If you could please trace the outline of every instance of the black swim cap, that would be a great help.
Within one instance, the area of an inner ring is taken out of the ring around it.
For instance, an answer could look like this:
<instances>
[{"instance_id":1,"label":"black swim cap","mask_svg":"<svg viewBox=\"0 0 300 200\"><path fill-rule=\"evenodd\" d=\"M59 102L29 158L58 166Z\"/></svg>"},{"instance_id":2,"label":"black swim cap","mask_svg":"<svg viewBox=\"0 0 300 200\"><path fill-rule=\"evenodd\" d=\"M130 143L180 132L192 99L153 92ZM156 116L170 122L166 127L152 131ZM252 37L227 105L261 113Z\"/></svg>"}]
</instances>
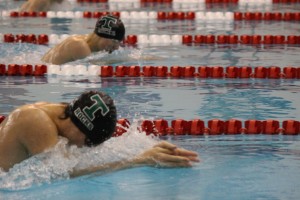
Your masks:
<instances>
[{"instance_id":1,"label":"black swim cap","mask_svg":"<svg viewBox=\"0 0 300 200\"><path fill-rule=\"evenodd\" d=\"M113 101L111 97L106 94L102 92L93 91L89 91L82 94L69 105L69 111L71 120L79 129L82 132L86 135L86 143L88 146L97 145L101 143L110 138L115 130L116 125L117 121L117 117L116 108Z\"/></svg>"},{"instance_id":2,"label":"black swim cap","mask_svg":"<svg viewBox=\"0 0 300 200\"><path fill-rule=\"evenodd\" d=\"M125 32L125 28L123 23L121 20L114 16L110 15L105 15L98 19L98 20L95 27L94 33L101 37L112 39L115 39L121 41L124 39Z\"/></svg>"}]
</instances>

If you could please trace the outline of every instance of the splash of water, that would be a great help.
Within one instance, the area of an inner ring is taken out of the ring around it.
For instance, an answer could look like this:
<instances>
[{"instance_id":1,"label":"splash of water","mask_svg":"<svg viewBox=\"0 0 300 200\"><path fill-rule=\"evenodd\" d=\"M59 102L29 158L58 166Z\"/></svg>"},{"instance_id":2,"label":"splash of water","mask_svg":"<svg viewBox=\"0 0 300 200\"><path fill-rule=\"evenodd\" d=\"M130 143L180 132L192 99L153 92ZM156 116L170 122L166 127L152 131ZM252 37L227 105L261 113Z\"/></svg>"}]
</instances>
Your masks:
<instances>
[{"instance_id":1,"label":"splash of water","mask_svg":"<svg viewBox=\"0 0 300 200\"><path fill-rule=\"evenodd\" d=\"M116 51L114 51L110 54L104 51L94 53L82 60L91 64L102 65L115 64L127 62L140 62L138 61L142 60L142 51L138 49L134 48L127 47L125 48L121 47ZM77 62L79 61L74 61Z\"/></svg>"},{"instance_id":2,"label":"splash of water","mask_svg":"<svg viewBox=\"0 0 300 200\"><path fill-rule=\"evenodd\" d=\"M96 52L86 57L87 58L77 60L72 62L66 63L71 65L82 64L105 65L118 64L120 63L130 65L128 64L136 65L134 64L143 65L146 60L151 60L154 58L144 54L143 50L135 48L127 47L125 48L121 47L116 51L115 51L110 54L104 51ZM9 64L38 64L45 63L41 59L43 56L51 47L47 46L29 44L25 43L18 43L13 45L9 44L5 44L0 47L1 52L0 63Z\"/></svg>"},{"instance_id":3,"label":"splash of water","mask_svg":"<svg viewBox=\"0 0 300 200\"><path fill-rule=\"evenodd\" d=\"M156 144L158 140L156 137L146 136L146 134L137 130L139 121L135 121L122 136L111 138L102 144L92 148L87 147L79 148L75 146L68 146L66 138L61 138L55 147L45 152L30 158L16 165L7 172L0 171L0 190L17 190L29 188L33 186L69 178L69 173L74 169L81 169L93 166L103 165L107 163L129 159L141 153Z\"/></svg>"},{"instance_id":4,"label":"splash of water","mask_svg":"<svg viewBox=\"0 0 300 200\"><path fill-rule=\"evenodd\" d=\"M50 10L55 11L68 11L73 10L75 9L75 5L74 2L70 1L63 1L60 3L53 3L50 8Z\"/></svg>"},{"instance_id":5,"label":"splash of water","mask_svg":"<svg viewBox=\"0 0 300 200\"><path fill-rule=\"evenodd\" d=\"M0 51L1 49L0 58L0 63L9 64L39 64L43 63L41 59L44 53L47 52L48 47L44 46L25 43L18 43L14 44L6 44L0 45Z\"/></svg>"}]
</instances>

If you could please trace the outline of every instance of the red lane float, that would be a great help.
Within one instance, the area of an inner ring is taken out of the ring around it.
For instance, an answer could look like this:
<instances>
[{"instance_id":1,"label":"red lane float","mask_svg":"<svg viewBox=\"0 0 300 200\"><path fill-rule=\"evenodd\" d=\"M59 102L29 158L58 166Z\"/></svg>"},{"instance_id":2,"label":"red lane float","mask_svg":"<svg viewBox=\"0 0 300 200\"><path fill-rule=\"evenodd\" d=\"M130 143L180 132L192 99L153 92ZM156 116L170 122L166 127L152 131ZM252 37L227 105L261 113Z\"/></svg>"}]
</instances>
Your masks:
<instances>
[{"instance_id":1,"label":"red lane float","mask_svg":"<svg viewBox=\"0 0 300 200\"><path fill-rule=\"evenodd\" d=\"M139 130L145 132L147 135L152 134L156 135L158 134L157 129L156 129L154 124L153 121L149 120L143 120L141 124L141 128L140 126Z\"/></svg>"},{"instance_id":2,"label":"red lane float","mask_svg":"<svg viewBox=\"0 0 300 200\"><path fill-rule=\"evenodd\" d=\"M298 135L296 134L300 132L300 123L299 121L291 120L287 120L282 122L282 128L283 134L288 135Z\"/></svg>"},{"instance_id":3,"label":"red lane float","mask_svg":"<svg viewBox=\"0 0 300 200\"><path fill-rule=\"evenodd\" d=\"M248 20L255 21L253 20L262 21L260 20L269 21L283 21L281 20L288 21L299 21L300 19L300 13L298 12L288 12L284 13L278 12L263 12L265 13L259 12L243 12L245 13L239 12L235 12L233 13L234 17L234 20L238 21L241 20Z\"/></svg>"},{"instance_id":4,"label":"red lane float","mask_svg":"<svg viewBox=\"0 0 300 200\"><path fill-rule=\"evenodd\" d=\"M239 120L235 119L231 119L227 121L225 121L224 128L224 134L229 134L227 135L233 134L233 135L237 134L241 134L243 130L242 127L242 122Z\"/></svg>"},{"instance_id":5,"label":"red lane float","mask_svg":"<svg viewBox=\"0 0 300 200\"><path fill-rule=\"evenodd\" d=\"M0 64L0 75L13 76L44 76L47 72L47 66L45 65L36 65L24 64L20 65L16 64L8 64L6 69L6 65L2 64Z\"/></svg>"},{"instance_id":6,"label":"red lane float","mask_svg":"<svg viewBox=\"0 0 300 200\"><path fill-rule=\"evenodd\" d=\"M161 135L166 135L170 132L167 131L169 130L168 121L164 119L157 119L153 121L154 125L155 130L156 128L157 133L159 133ZM148 134L150 134L149 132Z\"/></svg>"},{"instance_id":7,"label":"red lane float","mask_svg":"<svg viewBox=\"0 0 300 200\"><path fill-rule=\"evenodd\" d=\"M3 42L8 43L20 42L21 43L30 43L42 45L45 45L49 43L49 39L48 35L44 34L37 35L33 34L19 34L15 35L8 33L10 34L4 34L3 41Z\"/></svg>"},{"instance_id":8,"label":"red lane float","mask_svg":"<svg viewBox=\"0 0 300 200\"><path fill-rule=\"evenodd\" d=\"M281 132L281 129L279 129L280 126L279 121L275 120L266 120L262 122L262 133L267 134L277 134Z\"/></svg>"},{"instance_id":9,"label":"red lane float","mask_svg":"<svg viewBox=\"0 0 300 200\"><path fill-rule=\"evenodd\" d=\"M204 121L200 119L194 119L190 121L190 132L188 132L192 135L203 135L205 130L205 128Z\"/></svg>"},{"instance_id":10,"label":"red lane float","mask_svg":"<svg viewBox=\"0 0 300 200\"><path fill-rule=\"evenodd\" d=\"M148 135L152 134L164 136L165 135L220 135L225 134L225 135L248 134L261 134L276 135L280 134L285 135L296 135L300 134L300 122L296 120L285 120L281 122L277 120L270 119L266 120L260 120L250 119L243 122L243 121L236 119L231 119L224 121L220 119L212 119L207 121L207 126L205 126L205 122L200 119L187 120L181 119L175 119L170 121L170 123L164 119L156 119L154 120L143 120L138 130L145 132ZM127 119L119 119L118 122L123 128L125 122L127 129L130 124ZM121 135L124 133L124 129L116 128L116 135Z\"/></svg>"},{"instance_id":11,"label":"red lane float","mask_svg":"<svg viewBox=\"0 0 300 200\"><path fill-rule=\"evenodd\" d=\"M147 77L151 77L155 76L155 67L153 66L143 66L142 70L144 71L140 73L143 75L141 76Z\"/></svg>"},{"instance_id":12,"label":"red lane float","mask_svg":"<svg viewBox=\"0 0 300 200\"><path fill-rule=\"evenodd\" d=\"M172 66L169 68L166 66L145 66L141 67L137 66L116 66L114 73L112 66L101 66L101 77L110 77L114 76L119 77L126 77L124 76L135 77L141 76L148 77L161 77L184 78L193 78L191 77L200 78L263 78L276 79L283 78L288 79L299 78L300 74L299 75L300 69L292 66L284 67L282 71L281 68L277 66L272 66L268 67L258 66L254 68L254 72L252 72L252 67L248 66L240 66L242 67L232 66L225 67L217 66L199 66L198 69L193 66Z\"/></svg>"},{"instance_id":13,"label":"red lane float","mask_svg":"<svg viewBox=\"0 0 300 200\"><path fill-rule=\"evenodd\" d=\"M184 135L189 133L191 129L191 123L185 120L181 119L176 119L178 120L172 120L171 123L172 130L174 135Z\"/></svg>"},{"instance_id":14,"label":"red lane float","mask_svg":"<svg viewBox=\"0 0 300 200\"><path fill-rule=\"evenodd\" d=\"M205 133L205 134L212 135L219 135L223 133L224 131L224 121L223 121L219 119L213 119L208 121L208 128L206 128Z\"/></svg>"},{"instance_id":15,"label":"red lane float","mask_svg":"<svg viewBox=\"0 0 300 200\"><path fill-rule=\"evenodd\" d=\"M122 118L123 119L119 119L117 122L117 124L118 124L114 133L113 132L113 137L121 136L122 134L126 133L129 127L130 127L130 123L128 119Z\"/></svg>"},{"instance_id":16,"label":"red lane float","mask_svg":"<svg viewBox=\"0 0 300 200\"><path fill-rule=\"evenodd\" d=\"M1 122L5 120L5 116L1 115L0 116L0 125L1 123Z\"/></svg>"},{"instance_id":17,"label":"red lane float","mask_svg":"<svg viewBox=\"0 0 300 200\"><path fill-rule=\"evenodd\" d=\"M258 120L246 120L245 122L245 126L243 130L244 133L247 134L260 134L262 131L262 122Z\"/></svg>"},{"instance_id":18,"label":"red lane float","mask_svg":"<svg viewBox=\"0 0 300 200\"><path fill-rule=\"evenodd\" d=\"M283 70L283 77L289 79L297 78L297 73L299 77L300 73L297 72L297 68L296 68L292 66L286 66L288 67L284 67Z\"/></svg>"}]
</instances>

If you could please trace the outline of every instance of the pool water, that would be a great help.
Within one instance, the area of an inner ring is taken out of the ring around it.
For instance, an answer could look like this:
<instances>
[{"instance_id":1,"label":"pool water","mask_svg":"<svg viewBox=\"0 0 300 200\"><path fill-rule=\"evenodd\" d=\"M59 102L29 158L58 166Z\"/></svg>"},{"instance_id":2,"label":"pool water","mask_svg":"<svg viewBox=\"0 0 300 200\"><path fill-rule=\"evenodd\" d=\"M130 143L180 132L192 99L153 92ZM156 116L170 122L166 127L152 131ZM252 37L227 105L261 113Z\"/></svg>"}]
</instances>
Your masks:
<instances>
[{"instance_id":1,"label":"pool water","mask_svg":"<svg viewBox=\"0 0 300 200\"><path fill-rule=\"evenodd\" d=\"M99 176L95 175L85 176L69 180L55 180L50 183L46 183L35 185L25 189L9 190L1 190L1 196L5 199L52 199L64 197L66 199L146 199L229 199L297 199L300 195L298 190L299 182L299 141L299 136L269 136L265 135L253 136L240 136L195 137L187 136L171 136L163 139L169 140L179 145L199 152L201 156L202 162L190 168L186 169L179 168L175 169L156 169L145 167L124 170Z\"/></svg>"},{"instance_id":2,"label":"pool water","mask_svg":"<svg viewBox=\"0 0 300 200\"><path fill-rule=\"evenodd\" d=\"M206 122L212 119L228 120L234 118L243 121L250 119L264 120L273 119L281 122L288 119L299 120L300 116L299 94L300 90L299 79L238 79L130 77L119 78L115 77L46 75L42 77L22 76L0 76L0 115L8 115L10 111L18 106L37 101L68 102L85 90L93 89L105 91L115 99L119 118L126 118L132 123L128 132L120 137L114 138L92 150L84 148L68 147L62 138L54 150L34 157L17 165L9 172L0 172L0 199L145 199L202 199L206 200L225 199L293 199L298 200L300 196L299 185L300 149L299 136L273 135L243 135L169 136L150 137L138 132L136 128L142 120L162 118L170 121L178 118L187 120L202 119ZM125 46L111 55L102 52L94 54L85 59L69 63L72 65L83 64L87 66L93 64L118 66L116 65L189 66L266 66L292 66L299 67L300 59L299 45L263 45L257 46L243 45L162 45L156 44ZM293 21L239 21L223 23L210 21L167 21L124 19L127 28L126 34L212 34L216 35L225 34L253 34L300 35L300 23ZM154 145L159 140L166 140L199 153L201 162L190 168L167 169L144 167L129 169L107 174L97 173L72 179L68 178L68 171L74 167L81 167L98 164L129 158ZM93 31L95 19L72 19L14 18L0 17L1 33L26 34L84 34ZM95 4L87 3L79 4L73 1L67 6L63 6L61 10L102 11L115 8L130 11L140 10L151 11L173 10L216 11L237 11L244 12L249 10L291 12L299 12L300 3L282 4L274 4L266 6L250 6L215 4L174 7L174 4L149 4L139 9L136 5L126 6L122 4ZM37 45L25 43L0 43L0 64L41 64L40 57L54 45ZM22 1L1 1L0 10L4 11L17 8ZM72 156L68 159L63 158L62 153L68 151ZM154 59L143 59L147 56Z\"/></svg>"}]
</instances>

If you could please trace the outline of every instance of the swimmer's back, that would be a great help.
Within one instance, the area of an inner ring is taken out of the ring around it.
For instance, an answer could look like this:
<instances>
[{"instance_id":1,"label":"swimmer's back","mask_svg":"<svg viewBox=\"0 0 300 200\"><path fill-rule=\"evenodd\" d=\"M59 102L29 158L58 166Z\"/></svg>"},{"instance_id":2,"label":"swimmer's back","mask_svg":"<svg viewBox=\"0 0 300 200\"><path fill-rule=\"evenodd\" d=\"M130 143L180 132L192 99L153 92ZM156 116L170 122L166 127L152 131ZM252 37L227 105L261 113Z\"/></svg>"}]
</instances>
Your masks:
<instances>
[{"instance_id":1,"label":"swimmer's back","mask_svg":"<svg viewBox=\"0 0 300 200\"><path fill-rule=\"evenodd\" d=\"M73 61L81 57L83 58L90 54L92 52L91 51L88 45L85 40L86 36L84 35L75 35L67 38L62 42L50 50L42 57L42 61L49 63L56 64L58 65Z\"/></svg>"}]
</instances>

